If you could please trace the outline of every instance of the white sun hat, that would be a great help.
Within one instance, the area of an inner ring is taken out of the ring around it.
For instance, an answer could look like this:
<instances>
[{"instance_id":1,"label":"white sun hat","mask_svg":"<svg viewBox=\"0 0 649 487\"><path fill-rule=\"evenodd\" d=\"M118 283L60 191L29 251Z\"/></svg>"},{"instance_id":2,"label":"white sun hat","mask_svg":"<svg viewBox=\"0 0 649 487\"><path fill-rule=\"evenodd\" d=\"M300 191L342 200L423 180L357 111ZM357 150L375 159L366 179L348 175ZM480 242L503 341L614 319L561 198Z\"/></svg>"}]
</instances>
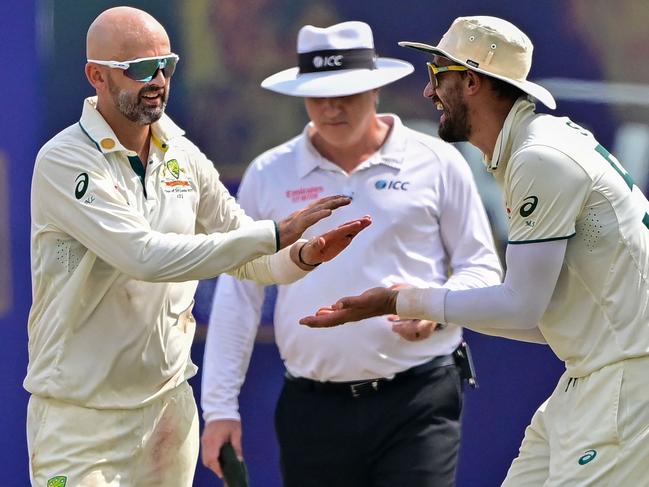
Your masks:
<instances>
[{"instance_id":1,"label":"white sun hat","mask_svg":"<svg viewBox=\"0 0 649 487\"><path fill-rule=\"evenodd\" d=\"M277 73L265 79L261 84L262 88L288 95L302 97L333 97L353 95L389 84L413 72L414 68L410 63L396 59L377 57L375 52L372 31L368 24L358 21L348 21L325 28L320 28L309 25L300 28L297 42L298 66Z\"/></svg>"},{"instance_id":2,"label":"white sun hat","mask_svg":"<svg viewBox=\"0 0 649 487\"><path fill-rule=\"evenodd\" d=\"M502 80L515 86L537 99L551 109L556 109L556 103L551 93L543 87L527 80L532 61L533 44L527 35L510 22L499 18L487 16L475 16L471 17L459 17L454 21L437 46L416 42L405 41L399 42L400 46L413 48L448 58L477 72Z\"/></svg>"}]
</instances>

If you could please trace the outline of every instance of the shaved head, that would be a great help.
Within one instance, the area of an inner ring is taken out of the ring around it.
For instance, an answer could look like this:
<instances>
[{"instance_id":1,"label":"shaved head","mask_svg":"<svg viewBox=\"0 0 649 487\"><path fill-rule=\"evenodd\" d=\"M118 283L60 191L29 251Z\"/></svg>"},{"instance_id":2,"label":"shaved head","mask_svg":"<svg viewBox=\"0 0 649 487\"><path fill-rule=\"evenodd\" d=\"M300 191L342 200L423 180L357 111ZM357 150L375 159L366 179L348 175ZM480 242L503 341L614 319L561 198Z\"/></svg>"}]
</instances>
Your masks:
<instances>
[{"instance_id":1,"label":"shaved head","mask_svg":"<svg viewBox=\"0 0 649 487\"><path fill-rule=\"evenodd\" d=\"M130 79L122 69L102 65L91 61L87 63L85 68L86 76L97 93L97 109L117 133L123 127L121 134L123 138L131 136L134 130L144 137L150 124L160 119L164 113L169 96L170 80L159 67L147 82ZM99 61L130 61L142 58L150 58L163 57L171 54L169 37L161 24L152 16L146 12L135 8L122 6L105 10L90 25L87 35L87 59ZM133 127L141 127L141 133Z\"/></svg>"},{"instance_id":2,"label":"shaved head","mask_svg":"<svg viewBox=\"0 0 649 487\"><path fill-rule=\"evenodd\" d=\"M88 30L86 48L88 59L109 60L125 60L163 55L171 52L169 38L163 26L152 16L146 12L135 8L122 6L109 9L104 11L93 21Z\"/></svg>"}]
</instances>

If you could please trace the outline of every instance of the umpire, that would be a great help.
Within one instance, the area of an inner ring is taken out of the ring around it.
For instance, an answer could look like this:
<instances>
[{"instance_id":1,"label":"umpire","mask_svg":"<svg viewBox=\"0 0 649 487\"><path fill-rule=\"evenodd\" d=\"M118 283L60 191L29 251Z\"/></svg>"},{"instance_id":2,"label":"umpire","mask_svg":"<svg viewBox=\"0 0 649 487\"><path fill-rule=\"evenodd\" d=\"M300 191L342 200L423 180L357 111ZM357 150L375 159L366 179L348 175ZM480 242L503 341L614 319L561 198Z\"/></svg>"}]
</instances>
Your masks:
<instances>
[{"instance_id":1,"label":"umpire","mask_svg":"<svg viewBox=\"0 0 649 487\"><path fill-rule=\"evenodd\" d=\"M275 313L275 337L288 372L276 411L276 428L280 446L282 471L286 487L377 487L382 486L439 487L453 486L459 446L462 397L460 378L451 354L462 341L462 329L454 324L435 331L435 323L422 320L400 320L398 316L375 318L357 326L328 330L314 330L297 325L300 317L342 293L381 283L388 286L448 285L456 290L499 283L500 265L493 249L489 225L465 159L450 144L407 128L395 114L376 113L380 87L409 75L413 66L401 60L376 57L370 26L353 20L325 28L303 26L298 36L299 68L287 69L266 79L261 86L286 95L303 98L310 121L300 135L258 157L250 166L239 189L239 202L250 216L268 218L291 213L305 202L330 193L354 195L349 210L356 214L372 214L372 231L356 240L354 249L299 285L280 286ZM238 395L249 362L263 299L263 287L220 277L208 334L204 364L202 404L207 425L203 437L203 462L218 474L222 473L217 457L221 446L229 440L242 456Z\"/></svg>"}]
</instances>

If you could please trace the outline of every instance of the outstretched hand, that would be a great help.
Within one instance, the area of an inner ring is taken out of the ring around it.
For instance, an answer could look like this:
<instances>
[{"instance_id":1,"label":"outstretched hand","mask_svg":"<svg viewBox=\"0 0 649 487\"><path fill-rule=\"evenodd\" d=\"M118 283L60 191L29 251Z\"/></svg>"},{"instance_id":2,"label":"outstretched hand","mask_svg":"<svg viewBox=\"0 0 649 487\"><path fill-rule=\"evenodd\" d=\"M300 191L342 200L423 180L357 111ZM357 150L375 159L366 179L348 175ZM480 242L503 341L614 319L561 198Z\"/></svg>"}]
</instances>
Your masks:
<instances>
[{"instance_id":1,"label":"outstretched hand","mask_svg":"<svg viewBox=\"0 0 649 487\"><path fill-rule=\"evenodd\" d=\"M347 222L334 229L330 230L319 236L312 238L294 251L296 255L292 256L294 261L299 266L304 267L308 270L322 263L331 260L343 251L357 234L370 225L372 221L370 216L365 216L361 218Z\"/></svg>"},{"instance_id":2,"label":"outstretched hand","mask_svg":"<svg viewBox=\"0 0 649 487\"><path fill-rule=\"evenodd\" d=\"M314 316L303 317L299 323L314 328L325 328L337 326L345 323L357 321L376 316L391 314L396 314L396 303L398 290L389 288L377 287L366 291L358 296L345 297L337 301L334 305L320 308Z\"/></svg>"},{"instance_id":3,"label":"outstretched hand","mask_svg":"<svg viewBox=\"0 0 649 487\"><path fill-rule=\"evenodd\" d=\"M279 231L279 250L295 242L301 237L305 230L324 218L330 216L335 209L347 205L351 203L351 197L337 195L319 199L309 205L305 208L297 211L278 223Z\"/></svg>"}]
</instances>

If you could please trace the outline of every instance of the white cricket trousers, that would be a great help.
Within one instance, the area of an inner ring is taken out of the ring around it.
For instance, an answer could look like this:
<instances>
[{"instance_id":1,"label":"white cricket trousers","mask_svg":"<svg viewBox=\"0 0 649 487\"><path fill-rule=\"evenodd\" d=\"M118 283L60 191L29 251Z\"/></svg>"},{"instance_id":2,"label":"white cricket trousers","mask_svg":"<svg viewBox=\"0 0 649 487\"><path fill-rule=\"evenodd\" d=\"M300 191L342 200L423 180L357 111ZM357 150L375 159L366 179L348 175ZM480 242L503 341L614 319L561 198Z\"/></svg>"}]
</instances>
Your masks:
<instances>
[{"instance_id":1,"label":"white cricket trousers","mask_svg":"<svg viewBox=\"0 0 649 487\"><path fill-rule=\"evenodd\" d=\"M649 486L649 357L641 357L611 364L584 377L572 378L568 372L564 373L549 399L536 411L526 431L518 456L513 462L502 487L604 487Z\"/></svg>"},{"instance_id":2,"label":"white cricket trousers","mask_svg":"<svg viewBox=\"0 0 649 487\"><path fill-rule=\"evenodd\" d=\"M32 395L29 401L27 427L31 479L33 487L191 487L198 456L199 443L197 410L191 387L185 382L142 408L125 410L86 408Z\"/></svg>"}]
</instances>

